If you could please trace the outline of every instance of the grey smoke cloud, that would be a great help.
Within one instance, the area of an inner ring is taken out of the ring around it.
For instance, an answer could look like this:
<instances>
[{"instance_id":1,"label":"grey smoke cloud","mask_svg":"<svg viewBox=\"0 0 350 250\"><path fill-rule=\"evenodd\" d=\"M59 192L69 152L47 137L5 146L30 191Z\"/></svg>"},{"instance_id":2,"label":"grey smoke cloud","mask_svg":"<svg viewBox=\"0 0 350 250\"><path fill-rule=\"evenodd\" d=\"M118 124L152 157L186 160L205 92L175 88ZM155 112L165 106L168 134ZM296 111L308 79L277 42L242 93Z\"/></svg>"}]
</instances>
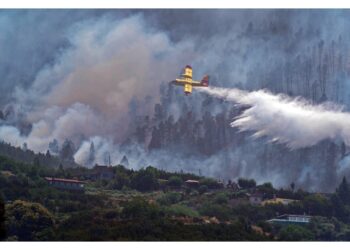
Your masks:
<instances>
[{"instance_id":1,"label":"grey smoke cloud","mask_svg":"<svg viewBox=\"0 0 350 250\"><path fill-rule=\"evenodd\" d=\"M50 107L45 110L36 121L32 123L32 129L28 135L23 135L16 126L10 125L4 125L0 126L0 139L15 146L21 146L26 142L29 148L37 152L46 152L49 144L52 140L57 139L62 143L67 138L77 142L86 136L94 135L98 131L103 131L103 119L87 105L80 103L76 103L66 108L55 106Z\"/></svg>"},{"instance_id":2,"label":"grey smoke cloud","mask_svg":"<svg viewBox=\"0 0 350 250\"><path fill-rule=\"evenodd\" d=\"M22 107L26 113L26 120L33 124L33 128L29 135L22 135L16 127L9 125L0 127L0 138L14 145L19 146L26 142L30 148L36 151L46 151L48 143L56 138L60 143L67 138L73 139L78 146L83 139L98 136L103 136L115 142L124 140L128 129L128 110L130 101L134 98L142 101L139 112L152 114L154 103L158 101L160 83L167 80L169 75L176 75L179 68L185 62L191 61L195 56L193 45L190 41L172 43L165 34L147 28L141 16L137 15L121 20L115 20L108 17L82 22L72 27L68 33L68 39L70 46L57 55L54 64L45 66L37 75L30 89L17 87L14 95L15 99L15 107Z\"/></svg>"},{"instance_id":3,"label":"grey smoke cloud","mask_svg":"<svg viewBox=\"0 0 350 250\"><path fill-rule=\"evenodd\" d=\"M70 48L63 51L55 58L55 63L44 67L39 73L28 93L22 89L17 89L17 101L37 99L40 95L46 94L38 100L48 105L57 105L66 106L76 102L88 103L95 108L110 115L126 109L126 105L133 95L141 99L148 95L157 96L160 82L168 80L169 75L175 75L184 62L193 60L194 55L193 44L189 41L173 44L165 34L147 28L141 16L137 15L121 20L114 20L107 17L96 20L89 20L73 26L68 33Z\"/></svg>"}]
</instances>

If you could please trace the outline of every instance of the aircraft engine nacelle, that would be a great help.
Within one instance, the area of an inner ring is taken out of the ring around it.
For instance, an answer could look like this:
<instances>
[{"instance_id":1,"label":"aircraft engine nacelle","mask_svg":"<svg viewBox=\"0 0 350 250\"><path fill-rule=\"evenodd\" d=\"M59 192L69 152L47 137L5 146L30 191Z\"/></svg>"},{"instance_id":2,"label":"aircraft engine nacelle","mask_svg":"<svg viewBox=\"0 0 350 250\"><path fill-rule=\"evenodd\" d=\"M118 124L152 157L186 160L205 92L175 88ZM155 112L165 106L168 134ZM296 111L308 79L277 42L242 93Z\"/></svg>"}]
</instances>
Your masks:
<instances>
[{"instance_id":1,"label":"aircraft engine nacelle","mask_svg":"<svg viewBox=\"0 0 350 250\"><path fill-rule=\"evenodd\" d=\"M185 84L184 87L184 91L186 95L188 95L192 93L192 85L190 84Z\"/></svg>"}]
</instances>

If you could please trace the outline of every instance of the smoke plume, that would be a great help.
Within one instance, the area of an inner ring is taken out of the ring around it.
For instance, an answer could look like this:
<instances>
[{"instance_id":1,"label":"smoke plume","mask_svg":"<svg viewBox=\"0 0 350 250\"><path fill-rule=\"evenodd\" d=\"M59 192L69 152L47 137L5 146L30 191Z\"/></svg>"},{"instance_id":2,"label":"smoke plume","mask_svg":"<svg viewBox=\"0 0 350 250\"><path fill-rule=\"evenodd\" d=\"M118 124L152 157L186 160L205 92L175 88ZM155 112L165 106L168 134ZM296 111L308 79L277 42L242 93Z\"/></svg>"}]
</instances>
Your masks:
<instances>
[{"instance_id":1,"label":"smoke plume","mask_svg":"<svg viewBox=\"0 0 350 250\"><path fill-rule=\"evenodd\" d=\"M152 114L154 105L159 100L159 83L168 80L169 75L176 75L183 62L188 61L195 55L191 41L172 43L164 33L147 28L141 15L135 15L122 19L112 18L108 15L97 19L93 18L82 21L71 26L66 32L66 37L68 45L57 54L52 63L45 65L39 70L29 88L18 85L12 94L13 100L10 104L16 117L11 120L8 116L5 122L0 120L0 139L17 146L27 143L28 147L37 152L45 152L50 141L57 139L60 144L66 139L72 140L79 147L84 147L84 140L89 140L96 137L104 137L105 141L122 142L127 138L130 119L138 114ZM18 123L23 121L30 124L32 128L27 135L21 132ZM137 112L130 115L129 109L135 99ZM82 148L77 154L78 163L85 163L79 161Z\"/></svg>"},{"instance_id":2,"label":"smoke plume","mask_svg":"<svg viewBox=\"0 0 350 250\"><path fill-rule=\"evenodd\" d=\"M331 190L342 175L350 176L349 150L340 141L349 144L347 111L350 107L349 10L158 10L0 10L0 48L2 52L0 59L0 140L19 146L26 143L29 149L45 153L50 143L56 154L67 138L74 143L74 160L84 166L109 163L118 164L126 156L131 168L137 168L149 165L173 171L185 170L219 178L232 179L243 177L255 178L259 182L270 181L275 185L289 185L292 181L307 188ZM167 83L176 77L185 64L192 65L195 80L208 73L215 86L233 89L209 89L210 93L198 93L196 88L191 97L184 97L181 88L170 88ZM257 139L250 138L251 132L238 133L238 129L253 132L256 137L265 137L278 143L266 143L265 138ZM223 105L225 99L243 106L243 114L232 105ZM339 106L324 102L326 99L344 106L344 110ZM228 124L237 114L241 114L233 123L233 128Z\"/></svg>"}]
</instances>

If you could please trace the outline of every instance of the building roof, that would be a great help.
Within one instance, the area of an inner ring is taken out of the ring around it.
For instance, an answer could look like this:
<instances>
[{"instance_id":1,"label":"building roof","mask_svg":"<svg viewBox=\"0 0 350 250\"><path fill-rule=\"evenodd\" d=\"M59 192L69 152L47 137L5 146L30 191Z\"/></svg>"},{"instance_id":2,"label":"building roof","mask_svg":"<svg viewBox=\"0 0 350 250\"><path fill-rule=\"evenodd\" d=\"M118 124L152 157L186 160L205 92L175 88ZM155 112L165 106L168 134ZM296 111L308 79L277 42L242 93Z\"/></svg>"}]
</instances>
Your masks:
<instances>
[{"instance_id":1,"label":"building roof","mask_svg":"<svg viewBox=\"0 0 350 250\"><path fill-rule=\"evenodd\" d=\"M309 223L312 217L313 216L305 215L285 214L284 214L279 216L278 216L275 218L269 220L266 222L277 223Z\"/></svg>"},{"instance_id":2,"label":"building roof","mask_svg":"<svg viewBox=\"0 0 350 250\"><path fill-rule=\"evenodd\" d=\"M186 180L185 183L192 183L197 184L200 182L196 180Z\"/></svg>"},{"instance_id":3,"label":"building roof","mask_svg":"<svg viewBox=\"0 0 350 250\"><path fill-rule=\"evenodd\" d=\"M304 215L290 214L285 214L275 217L279 219L281 218L294 217L306 218L310 218L313 216L308 215Z\"/></svg>"},{"instance_id":4,"label":"building roof","mask_svg":"<svg viewBox=\"0 0 350 250\"><path fill-rule=\"evenodd\" d=\"M66 179L58 178L50 177L46 177L44 178L48 181L59 182L71 183L75 183L80 184L85 182L73 179Z\"/></svg>"},{"instance_id":5,"label":"building roof","mask_svg":"<svg viewBox=\"0 0 350 250\"><path fill-rule=\"evenodd\" d=\"M271 199L263 201L263 204L270 204L285 203L285 202L289 203L294 202L298 202L299 200L290 199L282 198L274 198L272 199Z\"/></svg>"}]
</instances>

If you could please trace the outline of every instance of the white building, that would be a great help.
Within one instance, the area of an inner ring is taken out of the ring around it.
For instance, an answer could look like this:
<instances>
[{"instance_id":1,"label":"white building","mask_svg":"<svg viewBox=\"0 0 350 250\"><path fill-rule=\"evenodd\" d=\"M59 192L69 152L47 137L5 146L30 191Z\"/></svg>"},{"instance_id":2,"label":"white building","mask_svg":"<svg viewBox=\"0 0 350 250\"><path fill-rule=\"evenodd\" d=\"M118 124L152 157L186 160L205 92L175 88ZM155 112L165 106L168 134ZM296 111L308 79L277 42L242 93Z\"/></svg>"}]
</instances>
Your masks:
<instances>
[{"instance_id":1,"label":"white building","mask_svg":"<svg viewBox=\"0 0 350 250\"><path fill-rule=\"evenodd\" d=\"M297 215L286 214L282 215L270 220L267 221L271 223L284 224L306 224L310 222L311 218L311 216L303 215Z\"/></svg>"}]
</instances>

